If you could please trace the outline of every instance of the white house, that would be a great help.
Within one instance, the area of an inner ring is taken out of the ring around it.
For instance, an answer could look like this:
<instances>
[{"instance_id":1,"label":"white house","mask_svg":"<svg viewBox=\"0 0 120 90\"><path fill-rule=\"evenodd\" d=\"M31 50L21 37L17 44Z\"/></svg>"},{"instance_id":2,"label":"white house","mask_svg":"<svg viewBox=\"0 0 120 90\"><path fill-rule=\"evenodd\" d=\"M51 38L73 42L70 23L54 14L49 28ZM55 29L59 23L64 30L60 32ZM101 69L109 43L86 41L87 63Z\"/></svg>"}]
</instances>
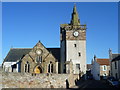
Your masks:
<instances>
[{"instance_id":1,"label":"white house","mask_svg":"<svg viewBox=\"0 0 120 90\"><path fill-rule=\"evenodd\" d=\"M91 74L92 74L94 79L97 80L105 79L108 75L109 76L110 67L109 64L109 59L98 58L97 59L95 55L94 58L92 61L92 65Z\"/></svg>"}]
</instances>

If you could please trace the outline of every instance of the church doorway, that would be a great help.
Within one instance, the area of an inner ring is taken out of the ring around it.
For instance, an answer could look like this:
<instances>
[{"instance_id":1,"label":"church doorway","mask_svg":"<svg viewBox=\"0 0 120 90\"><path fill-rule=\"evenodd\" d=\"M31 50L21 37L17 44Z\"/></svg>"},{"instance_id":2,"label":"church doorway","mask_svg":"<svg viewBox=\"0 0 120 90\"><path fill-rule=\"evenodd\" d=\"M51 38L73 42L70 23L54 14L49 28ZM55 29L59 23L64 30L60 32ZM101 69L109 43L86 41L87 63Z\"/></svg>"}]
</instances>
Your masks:
<instances>
[{"instance_id":1,"label":"church doorway","mask_svg":"<svg viewBox=\"0 0 120 90\"><path fill-rule=\"evenodd\" d=\"M43 72L42 71L42 70L40 66L36 66L34 70L34 73L38 74Z\"/></svg>"}]
</instances>

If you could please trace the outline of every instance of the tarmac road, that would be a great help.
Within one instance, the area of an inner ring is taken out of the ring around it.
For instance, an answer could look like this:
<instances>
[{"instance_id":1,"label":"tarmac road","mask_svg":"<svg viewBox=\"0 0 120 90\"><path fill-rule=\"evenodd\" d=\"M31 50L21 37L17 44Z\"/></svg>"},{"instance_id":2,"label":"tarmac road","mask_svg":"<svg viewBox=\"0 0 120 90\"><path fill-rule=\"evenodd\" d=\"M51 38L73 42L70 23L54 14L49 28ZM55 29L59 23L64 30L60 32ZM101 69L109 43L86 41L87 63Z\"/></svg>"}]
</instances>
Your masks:
<instances>
[{"instance_id":1,"label":"tarmac road","mask_svg":"<svg viewBox=\"0 0 120 90\"><path fill-rule=\"evenodd\" d=\"M76 86L75 86L72 88L70 89L75 89L80 88L80 89L93 88L115 88L111 86L106 83L105 81L101 80L87 80L85 81L78 81Z\"/></svg>"}]
</instances>

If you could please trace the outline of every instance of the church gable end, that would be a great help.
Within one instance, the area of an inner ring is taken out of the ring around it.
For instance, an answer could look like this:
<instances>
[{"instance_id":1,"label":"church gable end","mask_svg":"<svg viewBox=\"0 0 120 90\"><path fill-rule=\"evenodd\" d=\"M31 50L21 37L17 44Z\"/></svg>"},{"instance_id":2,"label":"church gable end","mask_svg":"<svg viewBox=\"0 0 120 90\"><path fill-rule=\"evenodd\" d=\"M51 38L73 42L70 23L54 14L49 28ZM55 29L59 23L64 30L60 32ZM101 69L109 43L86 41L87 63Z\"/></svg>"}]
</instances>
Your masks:
<instances>
[{"instance_id":1,"label":"church gable end","mask_svg":"<svg viewBox=\"0 0 120 90\"><path fill-rule=\"evenodd\" d=\"M36 73L47 73L50 71L48 70L50 66L49 67L50 62L52 66L53 63L52 69L53 67L53 71L51 72L56 72L56 66L58 66L54 64L56 64L56 60L58 60L52 55L53 54L49 52L40 41L39 41L27 55L24 55L26 56L22 59L21 66L21 72L25 72Z\"/></svg>"}]
</instances>

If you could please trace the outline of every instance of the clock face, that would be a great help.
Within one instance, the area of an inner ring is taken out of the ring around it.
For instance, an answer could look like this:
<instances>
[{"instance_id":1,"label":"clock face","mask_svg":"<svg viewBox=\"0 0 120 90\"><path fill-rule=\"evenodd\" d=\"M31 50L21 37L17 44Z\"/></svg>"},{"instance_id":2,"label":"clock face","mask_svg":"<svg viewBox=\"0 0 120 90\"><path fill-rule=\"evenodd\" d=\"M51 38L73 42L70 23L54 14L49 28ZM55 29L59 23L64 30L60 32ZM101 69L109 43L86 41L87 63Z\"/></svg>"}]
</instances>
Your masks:
<instances>
[{"instance_id":1,"label":"clock face","mask_svg":"<svg viewBox=\"0 0 120 90\"><path fill-rule=\"evenodd\" d=\"M76 30L73 34L76 38L79 34Z\"/></svg>"},{"instance_id":2,"label":"clock face","mask_svg":"<svg viewBox=\"0 0 120 90\"><path fill-rule=\"evenodd\" d=\"M40 55L42 54L42 50L36 50L36 52L39 56Z\"/></svg>"}]
</instances>

